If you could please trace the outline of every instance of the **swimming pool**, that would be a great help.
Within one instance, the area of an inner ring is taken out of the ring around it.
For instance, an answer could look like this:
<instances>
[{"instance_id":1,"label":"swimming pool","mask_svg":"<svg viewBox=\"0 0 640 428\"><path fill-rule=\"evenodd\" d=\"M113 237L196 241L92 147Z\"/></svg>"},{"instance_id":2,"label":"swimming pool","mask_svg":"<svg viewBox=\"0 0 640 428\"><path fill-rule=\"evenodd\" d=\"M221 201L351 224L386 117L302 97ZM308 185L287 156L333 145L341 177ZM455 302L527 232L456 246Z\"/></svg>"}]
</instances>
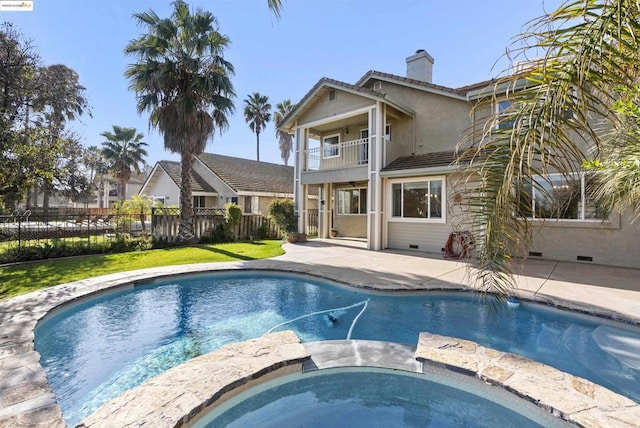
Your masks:
<instances>
[{"instance_id":1,"label":"swimming pool","mask_svg":"<svg viewBox=\"0 0 640 428\"><path fill-rule=\"evenodd\" d=\"M260 336L285 321L312 314L280 328L294 330L303 341L346 339L350 332L353 339L367 339L416 344L420 330L462 338L504 351L517 353L586 378L640 402L640 372L634 364L613 352L606 339L618 337L640 340L638 330L601 319L555 310L541 305L524 303L518 308L503 308L497 312L467 293L415 293L407 294L370 292L343 287L330 282L304 276L266 272L245 271L174 278L109 292L58 311L45 318L35 330L35 346L67 423L72 425L127 389L194 356L209 352L225 344Z\"/></svg>"},{"instance_id":2,"label":"swimming pool","mask_svg":"<svg viewBox=\"0 0 640 428\"><path fill-rule=\"evenodd\" d=\"M262 384L238 395L218 406L195 423L193 428L239 427L259 427L267 428L302 426L308 428L345 427L404 427L449 426L482 427L515 426L522 428L569 426L568 424L530 403L511 395L503 389L489 386L475 379L464 378L464 384L453 376L433 371L427 375L383 369L357 367L353 368L327 369L303 374L294 374Z\"/></svg>"}]
</instances>

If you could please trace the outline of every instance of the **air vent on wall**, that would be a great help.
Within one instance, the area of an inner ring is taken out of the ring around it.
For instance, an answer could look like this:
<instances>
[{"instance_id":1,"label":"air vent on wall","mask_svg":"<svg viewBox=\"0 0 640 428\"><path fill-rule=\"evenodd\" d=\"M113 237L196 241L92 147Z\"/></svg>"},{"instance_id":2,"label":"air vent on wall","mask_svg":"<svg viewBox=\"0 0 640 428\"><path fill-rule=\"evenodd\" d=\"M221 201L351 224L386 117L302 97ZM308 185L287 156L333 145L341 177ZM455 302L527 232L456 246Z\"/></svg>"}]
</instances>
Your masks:
<instances>
[{"instance_id":1,"label":"air vent on wall","mask_svg":"<svg viewBox=\"0 0 640 428\"><path fill-rule=\"evenodd\" d=\"M376 91L380 91L382 88L382 82L378 82L380 81L376 82L375 81L373 88Z\"/></svg>"},{"instance_id":2,"label":"air vent on wall","mask_svg":"<svg viewBox=\"0 0 640 428\"><path fill-rule=\"evenodd\" d=\"M329 100L335 100L336 98L336 91L334 90L329 90Z\"/></svg>"},{"instance_id":3,"label":"air vent on wall","mask_svg":"<svg viewBox=\"0 0 640 428\"><path fill-rule=\"evenodd\" d=\"M414 244L410 244L409 247L411 249L418 249L419 247L419 246Z\"/></svg>"},{"instance_id":4,"label":"air vent on wall","mask_svg":"<svg viewBox=\"0 0 640 428\"><path fill-rule=\"evenodd\" d=\"M589 256L577 256L577 260L580 261L587 261L591 262L593 261L593 257Z\"/></svg>"},{"instance_id":5,"label":"air vent on wall","mask_svg":"<svg viewBox=\"0 0 640 428\"><path fill-rule=\"evenodd\" d=\"M540 252L529 251L528 255L532 257L542 257L542 253Z\"/></svg>"}]
</instances>

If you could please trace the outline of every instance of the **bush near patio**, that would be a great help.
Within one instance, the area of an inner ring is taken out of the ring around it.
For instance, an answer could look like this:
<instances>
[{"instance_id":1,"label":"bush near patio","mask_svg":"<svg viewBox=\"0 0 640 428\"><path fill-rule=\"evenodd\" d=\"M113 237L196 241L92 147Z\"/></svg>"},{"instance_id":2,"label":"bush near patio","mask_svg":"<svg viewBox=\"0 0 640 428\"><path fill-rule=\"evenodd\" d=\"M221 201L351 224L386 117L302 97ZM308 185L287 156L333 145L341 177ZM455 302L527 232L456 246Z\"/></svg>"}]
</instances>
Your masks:
<instances>
[{"instance_id":1,"label":"bush near patio","mask_svg":"<svg viewBox=\"0 0 640 428\"><path fill-rule=\"evenodd\" d=\"M269 206L269 214L279 228L284 231L286 235L290 236L297 233L297 217L295 214L293 201L289 199L274 199Z\"/></svg>"}]
</instances>

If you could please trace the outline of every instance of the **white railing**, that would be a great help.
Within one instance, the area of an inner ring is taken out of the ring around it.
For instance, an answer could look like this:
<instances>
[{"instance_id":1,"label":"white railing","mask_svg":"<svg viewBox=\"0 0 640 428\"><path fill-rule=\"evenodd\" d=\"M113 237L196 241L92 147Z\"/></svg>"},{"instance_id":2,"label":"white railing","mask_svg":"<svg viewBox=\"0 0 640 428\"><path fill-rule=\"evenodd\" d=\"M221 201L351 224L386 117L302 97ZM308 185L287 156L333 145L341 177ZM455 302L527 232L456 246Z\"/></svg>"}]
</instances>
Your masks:
<instances>
[{"instance_id":1,"label":"white railing","mask_svg":"<svg viewBox=\"0 0 640 428\"><path fill-rule=\"evenodd\" d=\"M361 139L342 142L337 145L330 145L323 147L317 147L306 150L307 158L306 170L339 169L339 168L359 166L368 164L369 138L363 138Z\"/></svg>"}]
</instances>

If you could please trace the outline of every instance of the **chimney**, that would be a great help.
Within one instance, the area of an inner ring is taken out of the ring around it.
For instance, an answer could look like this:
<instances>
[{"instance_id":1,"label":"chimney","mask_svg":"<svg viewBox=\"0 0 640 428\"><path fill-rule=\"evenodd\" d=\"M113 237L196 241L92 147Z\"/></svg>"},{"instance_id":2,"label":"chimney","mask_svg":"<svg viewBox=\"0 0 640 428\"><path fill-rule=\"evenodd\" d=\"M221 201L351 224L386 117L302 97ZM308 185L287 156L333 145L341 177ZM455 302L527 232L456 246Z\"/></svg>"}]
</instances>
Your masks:
<instances>
[{"instance_id":1,"label":"chimney","mask_svg":"<svg viewBox=\"0 0 640 428\"><path fill-rule=\"evenodd\" d=\"M432 83L432 75L434 60L425 50L419 48L414 55L406 58L407 70L405 77L425 82Z\"/></svg>"}]
</instances>

